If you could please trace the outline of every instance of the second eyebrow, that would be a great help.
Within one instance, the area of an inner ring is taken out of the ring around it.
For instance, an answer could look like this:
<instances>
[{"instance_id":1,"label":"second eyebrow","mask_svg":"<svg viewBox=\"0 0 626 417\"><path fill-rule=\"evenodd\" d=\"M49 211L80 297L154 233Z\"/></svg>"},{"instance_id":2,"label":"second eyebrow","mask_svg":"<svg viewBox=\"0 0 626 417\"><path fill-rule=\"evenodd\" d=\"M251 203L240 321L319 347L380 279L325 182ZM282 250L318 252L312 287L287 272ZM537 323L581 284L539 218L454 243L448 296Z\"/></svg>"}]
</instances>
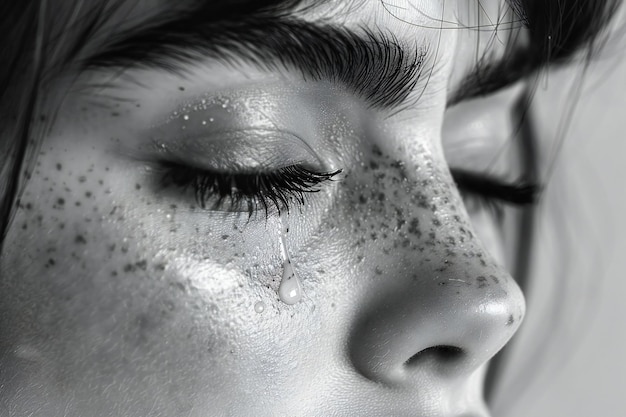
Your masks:
<instances>
[{"instance_id":1,"label":"second eyebrow","mask_svg":"<svg viewBox=\"0 0 626 417\"><path fill-rule=\"evenodd\" d=\"M422 74L427 55L427 49L414 47L410 50L389 36L364 29L362 34L328 25L319 25L292 18L270 18L241 22L219 22L208 25L189 17L155 26L131 30L119 34L100 51L85 61L86 68L119 67L130 67L157 68L173 71L185 70L185 66L208 59L224 60L231 63L241 60L254 64L265 70L271 71L281 67L300 71L305 78L317 81L325 80L342 84L374 108L392 109L403 103L414 89Z\"/></svg>"}]
</instances>

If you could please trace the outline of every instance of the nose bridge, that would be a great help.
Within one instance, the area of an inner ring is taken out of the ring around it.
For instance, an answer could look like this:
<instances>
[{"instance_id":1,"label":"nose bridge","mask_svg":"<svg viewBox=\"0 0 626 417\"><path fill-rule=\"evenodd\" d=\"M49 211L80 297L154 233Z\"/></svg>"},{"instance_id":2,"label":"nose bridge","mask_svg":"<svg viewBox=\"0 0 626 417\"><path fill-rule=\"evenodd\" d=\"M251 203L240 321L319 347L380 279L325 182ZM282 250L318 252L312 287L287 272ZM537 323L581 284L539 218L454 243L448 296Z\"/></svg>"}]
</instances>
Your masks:
<instances>
[{"instance_id":1,"label":"nose bridge","mask_svg":"<svg viewBox=\"0 0 626 417\"><path fill-rule=\"evenodd\" d=\"M452 181L445 168L438 168L429 157L417 162L387 156L374 146L371 159L362 166L363 171L348 186L358 190L360 204L353 208L355 217L384 219L373 226L353 229L353 233L371 235L346 237L369 242L367 250L375 265L372 269L376 271L352 326L349 347L351 360L357 370L371 380L392 382L406 381L427 369L431 372L469 373L491 358L509 339L518 327L524 313L524 301L518 287L506 272L495 263L476 238Z\"/></svg>"}]
</instances>

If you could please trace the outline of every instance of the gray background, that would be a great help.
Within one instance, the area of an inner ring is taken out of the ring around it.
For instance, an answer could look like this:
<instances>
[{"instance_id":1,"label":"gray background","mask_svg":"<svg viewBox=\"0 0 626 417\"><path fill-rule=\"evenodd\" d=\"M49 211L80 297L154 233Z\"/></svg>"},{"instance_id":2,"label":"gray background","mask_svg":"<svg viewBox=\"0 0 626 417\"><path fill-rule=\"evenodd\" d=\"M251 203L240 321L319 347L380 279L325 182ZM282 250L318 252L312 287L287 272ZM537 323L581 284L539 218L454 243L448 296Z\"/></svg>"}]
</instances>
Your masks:
<instances>
[{"instance_id":1,"label":"gray background","mask_svg":"<svg viewBox=\"0 0 626 417\"><path fill-rule=\"evenodd\" d=\"M603 57L581 77L581 69L551 72L540 76L536 112L539 130L545 141L543 154L547 155L558 137L565 138L545 199L545 206L539 222L539 247L534 275L535 283L528 293L528 317L513 348L515 355L506 377L500 385L501 394L494 410L494 416L511 417L626 417L626 237L626 140L626 60L618 57L626 55L624 47L614 46L606 50Z\"/></svg>"}]
</instances>

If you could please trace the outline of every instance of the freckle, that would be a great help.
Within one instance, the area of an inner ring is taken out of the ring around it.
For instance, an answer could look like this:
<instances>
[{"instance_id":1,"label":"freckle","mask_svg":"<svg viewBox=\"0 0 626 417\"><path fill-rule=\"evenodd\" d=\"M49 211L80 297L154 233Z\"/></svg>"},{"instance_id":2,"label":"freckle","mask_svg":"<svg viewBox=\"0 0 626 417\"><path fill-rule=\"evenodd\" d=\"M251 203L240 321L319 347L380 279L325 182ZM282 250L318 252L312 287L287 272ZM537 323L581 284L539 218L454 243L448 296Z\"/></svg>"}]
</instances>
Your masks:
<instances>
[{"instance_id":1,"label":"freckle","mask_svg":"<svg viewBox=\"0 0 626 417\"><path fill-rule=\"evenodd\" d=\"M181 91L185 91L185 88L183 86L179 86L179 90Z\"/></svg>"},{"instance_id":2,"label":"freckle","mask_svg":"<svg viewBox=\"0 0 626 417\"><path fill-rule=\"evenodd\" d=\"M145 271L147 267L147 261L145 260L141 260L135 263L136 267L138 267L140 269Z\"/></svg>"},{"instance_id":3,"label":"freckle","mask_svg":"<svg viewBox=\"0 0 626 417\"><path fill-rule=\"evenodd\" d=\"M22 228L23 230L27 230L27 223L24 223L22 226Z\"/></svg>"},{"instance_id":4,"label":"freckle","mask_svg":"<svg viewBox=\"0 0 626 417\"><path fill-rule=\"evenodd\" d=\"M135 270L135 266L131 264L127 264L123 267L123 271L127 273Z\"/></svg>"},{"instance_id":5,"label":"freckle","mask_svg":"<svg viewBox=\"0 0 626 417\"><path fill-rule=\"evenodd\" d=\"M92 194L90 191L86 191L85 194L86 197L89 198L93 195Z\"/></svg>"},{"instance_id":6,"label":"freckle","mask_svg":"<svg viewBox=\"0 0 626 417\"><path fill-rule=\"evenodd\" d=\"M112 111L111 116L116 117L117 117L121 114L118 112L113 112Z\"/></svg>"},{"instance_id":7,"label":"freckle","mask_svg":"<svg viewBox=\"0 0 626 417\"><path fill-rule=\"evenodd\" d=\"M480 259L480 262L481 266L487 266L487 264L485 260L484 259Z\"/></svg>"},{"instance_id":8,"label":"freckle","mask_svg":"<svg viewBox=\"0 0 626 417\"><path fill-rule=\"evenodd\" d=\"M24 207L28 210L31 210L32 208L32 204L30 203L26 203Z\"/></svg>"},{"instance_id":9,"label":"freckle","mask_svg":"<svg viewBox=\"0 0 626 417\"><path fill-rule=\"evenodd\" d=\"M110 244L108 248L110 252L113 252L115 250L116 246L116 244Z\"/></svg>"},{"instance_id":10,"label":"freckle","mask_svg":"<svg viewBox=\"0 0 626 417\"><path fill-rule=\"evenodd\" d=\"M56 169L59 171L63 170L62 169L62 165L61 163L57 163L56 165Z\"/></svg>"},{"instance_id":11,"label":"freckle","mask_svg":"<svg viewBox=\"0 0 626 417\"><path fill-rule=\"evenodd\" d=\"M98 180L98 184L101 185L103 185L103 180Z\"/></svg>"},{"instance_id":12,"label":"freckle","mask_svg":"<svg viewBox=\"0 0 626 417\"><path fill-rule=\"evenodd\" d=\"M115 276L114 277L118 275L117 270L116 272L115 270L111 272L111 276Z\"/></svg>"},{"instance_id":13,"label":"freckle","mask_svg":"<svg viewBox=\"0 0 626 417\"><path fill-rule=\"evenodd\" d=\"M81 203L82 202L79 201L75 202L75 206L78 207L82 206L81 205Z\"/></svg>"},{"instance_id":14,"label":"freckle","mask_svg":"<svg viewBox=\"0 0 626 417\"><path fill-rule=\"evenodd\" d=\"M224 240L227 240L229 237L230 236L225 234L220 237Z\"/></svg>"},{"instance_id":15,"label":"freckle","mask_svg":"<svg viewBox=\"0 0 626 417\"><path fill-rule=\"evenodd\" d=\"M65 228L65 224L64 223L60 223L59 226L60 229L64 229Z\"/></svg>"},{"instance_id":16,"label":"freckle","mask_svg":"<svg viewBox=\"0 0 626 417\"><path fill-rule=\"evenodd\" d=\"M75 238L75 243L80 244L86 244L87 242L85 238L81 235L77 235Z\"/></svg>"},{"instance_id":17,"label":"freckle","mask_svg":"<svg viewBox=\"0 0 626 417\"><path fill-rule=\"evenodd\" d=\"M123 253L127 253L129 249L128 248L127 246L122 246L121 248L121 252Z\"/></svg>"},{"instance_id":18,"label":"freckle","mask_svg":"<svg viewBox=\"0 0 626 417\"><path fill-rule=\"evenodd\" d=\"M506 324L508 326L512 325L515 321L515 320L513 316L514 315L510 315Z\"/></svg>"},{"instance_id":19,"label":"freckle","mask_svg":"<svg viewBox=\"0 0 626 417\"><path fill-rule=\"evenodd\" d=\"M79 175L78 180L80 183L84 183L86 181L86 177L84 176L80 176Z\"/></svg>"},{"instance_id":20,"label":"freckle","mask_svg":"<svg viewBox=\"0 0 626 417\"><path fill-rule=\"evenodd\" d=\"M139 184L135 184L135 188L136 190L140 190L141 189L141 185Z\"/></svg>"},{"instance_id":21,"label":"freckle","mask_svg":"<svg viewBox=\"0 0 626 417\"><path fill-rule=\"evenodd\" d=\"M155 269L159 271L164 271L166 268L166 264L164 263L160 263L155 265Z\"/></svg>"}]
</instances>

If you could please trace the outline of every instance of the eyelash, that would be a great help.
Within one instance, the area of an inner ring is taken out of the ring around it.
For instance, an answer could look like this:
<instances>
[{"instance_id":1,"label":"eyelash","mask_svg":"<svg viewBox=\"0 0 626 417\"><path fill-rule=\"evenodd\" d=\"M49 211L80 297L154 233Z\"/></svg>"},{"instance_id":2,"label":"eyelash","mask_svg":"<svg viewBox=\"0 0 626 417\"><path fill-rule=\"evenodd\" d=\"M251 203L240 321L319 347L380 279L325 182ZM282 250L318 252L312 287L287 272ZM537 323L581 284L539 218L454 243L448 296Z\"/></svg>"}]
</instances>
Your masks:
<instances>
[{"instance_id":1,"label":"eyelash","mask_svg":"<svg viewBox=\"0 0 626 417\"><path fill-rule=\"evenodd\" d=\"M525 180L521 178L511 183L508 183L496 178L487 175L475 173L463 170L453 169L451 172L454 180L461 192L467 195L478 196L487 200L497 201L501 204L506 203L518 206L533 205L537 203L541 193L541 186L534 182Z\"/></svg>"},{"instance_id":2,"label":"eyelash","mask_svg":"<svg viewBox=\"0 0 626 417\"><path fill-rule=\"evenodd\" d=\"M304 204L305 200L304 194L319 192L319 185L330 180L342 171L341 169L333 172L315 172L298 165L292 165L270 172L232 173L215 172L168 162L160 162L163 168L162 185L167 186L175 186L184 190L191 189L194 193L197 204L204 209L212 198L217 199L208 207L212 210L225 209L231 211L247 211L249 216L261 208L267 217L273 206L279 213L283 209L289 210L291 201L295 199L297 203Z\"/></svg>"},{"instance_id":3,"label":"eyelash","mask_svg":"<svg viewBox=\"0 0 626 417\"><path fill-rule=\"evenodd\" d=\"M511 183L506 183L491 177L459 170L453 170L452 174L461 195L465 203L474 202L479 206L485 208L497 219L501 219L504 212L504 208L506 204L520 207L523 206L536 205L541 193L541 188L538 184L520 179Z\"/></svg>"}]
</instances>

